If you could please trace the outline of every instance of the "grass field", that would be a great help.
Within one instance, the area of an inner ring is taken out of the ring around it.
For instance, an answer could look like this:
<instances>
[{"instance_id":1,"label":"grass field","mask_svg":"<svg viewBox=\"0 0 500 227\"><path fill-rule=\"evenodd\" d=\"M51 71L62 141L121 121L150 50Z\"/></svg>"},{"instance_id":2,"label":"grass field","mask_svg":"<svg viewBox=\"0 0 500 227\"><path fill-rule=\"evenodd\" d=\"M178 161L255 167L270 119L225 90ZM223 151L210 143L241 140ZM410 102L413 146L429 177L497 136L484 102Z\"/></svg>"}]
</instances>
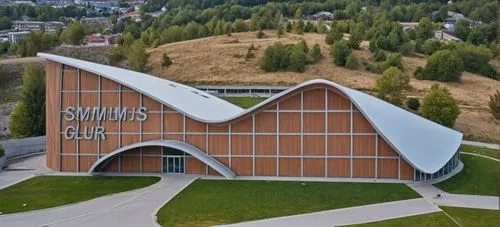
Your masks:
<instances>
[{"instance_id":1,"label":"grass field","mask_svg":"<svg viewBox=\"0 0 500 227\"><path fill-rule=\"evenodd\" d=\"M223 99L236 105L246 109L251 107L265 100L267 98L259 97L223 97Z\"/></svg>"},{"instance_id":2,"label":"grass field","mask_svg":"<svg viewBox=\"0 0 500 227\"><path fill-rule=\"evenodd\" d=\"M437 212L426 214L406 217L376 222L355 225L351 225L351 227L391 227L404 227L408 226L425 227L458 226L453 220L444 213L445 212L461 225L461 226L466 227L472 226L477 227L489 227L498 226L500 222L500 211L498 210L475 209L454 207L440 207L444 212Z\"/></svg>"},{"instance_id":3,"label":"grass field","mask_svg":"<svg viewBox=\"0 0 500 227\"><path fill-rule=\"evenodd\" d=\"M464 144L460 146L460 151L466 152L479 154L495 158L500 159L500 152L497 150L483 147L468 145L464 145Z\"/></svg>"},{"instance_id":4,"label":"grass field","mask_svg":"<svg viewBox=\"0 0 500 227\"><path fill-rule=\"evenodd\" d=\"M196 180L157 212L158 222L163 226L205 226L234 223L288 215L299 214L346 207L408 199L419 198L418 194L404 184L360 183L307 182L304 186L299 182L258 181Z\"/></svg>"},{"instance_id":5,"label":"grass field","mask_svg":"<svg viewBox=\"0 0 500 227\"><path fill-rule=\"evenodd\" d=\"M494 196L498 195L498 189L500 182L500 173L499 162L485 158L463 154L459 157L464 164L464 169L459 173L446 181L436 184L437 187L447 192L457 194L489 195Z\"/></svg>"},{"instance_id":6,"label":"grass field","mask_svg":"<svg viewBox=\"0 0 500 227\"><path fill-rule=\"evenodd\" d=\"M158 182L160 178L156 177L105 177L63 176L38 176L0 190L0 210L3 214L28 211L59 206L83 201L106 195L130 190L145 187Z\"/></svg>"}]
</instances>

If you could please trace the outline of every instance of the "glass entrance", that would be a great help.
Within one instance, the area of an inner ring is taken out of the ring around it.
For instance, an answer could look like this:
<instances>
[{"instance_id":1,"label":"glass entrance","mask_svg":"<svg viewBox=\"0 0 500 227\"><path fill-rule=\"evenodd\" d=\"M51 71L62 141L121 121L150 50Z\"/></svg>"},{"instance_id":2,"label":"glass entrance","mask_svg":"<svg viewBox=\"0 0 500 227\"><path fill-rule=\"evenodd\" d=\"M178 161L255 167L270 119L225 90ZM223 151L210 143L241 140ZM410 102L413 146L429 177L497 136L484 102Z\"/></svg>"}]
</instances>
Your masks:
<instances>
[{"instance_id":1,"label":"glass entrance","mask_svg":"<svg viewBox=\"0 0 500 227\"><path fill-rule=\"evenodd\" d=\"M164 173L185 173L185 156L186 156L185 152L172 148L165 147L164 149L163 147L163 167L162 169Z\"/></svg>"}]
</instances>

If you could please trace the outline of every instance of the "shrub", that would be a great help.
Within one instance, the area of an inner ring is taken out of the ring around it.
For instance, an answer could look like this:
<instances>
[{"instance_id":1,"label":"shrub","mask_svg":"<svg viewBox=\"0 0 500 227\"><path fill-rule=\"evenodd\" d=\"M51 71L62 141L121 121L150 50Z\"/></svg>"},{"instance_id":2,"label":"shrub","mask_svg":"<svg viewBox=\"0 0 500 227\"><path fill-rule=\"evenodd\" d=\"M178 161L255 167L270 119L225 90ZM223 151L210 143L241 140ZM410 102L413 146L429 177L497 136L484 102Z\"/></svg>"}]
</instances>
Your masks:
<instances>
[{"instance_id":1,"label":"shrub","mask_svg":"<svg viewBox=\"0 0 500 227\"><path fill-rule=\"evenodd\" d=\"M169 66L173 64L173 63L170 58L166 53L163 53L162 57L162 61L161 65L163 69L167 68L167 70Z\"/></svg>"},{"instance_id":2,"label":"shrub","mask_svg":"<svg viewBox=\"0 0 500 227\"><path fill-rule=\"evenodd\" d=\"M366 70L373 73L382 73L383 71L379 64L367 64L365 67Z\"/></svg>"},{"instance_id":3,"label":"shrub","mask_svg":"<svg viewBox=\"0 0 500 227\"><path fill-rule=\"evenodd\" d=\"M438 51L433 54L427 59L427 63L424 70L420 70L414 74L417 79L431 80L446 81L459 81L464 67L461 59L454 52L447 50Z\"/></svg>"},{"instance_id":4,"label":"shrub","mask_svg":"<svg viewBox=\"0 0 500 227\"><path fill-rule=\"evenodd\" d=\"M262 39L260 38L265 38L266 34L261 30L259 30L256 35L257 38Z\"/></svg>"},{"instance_id":5,"label":"shrub","mask_svg":"<svg viewBox=\"0 0 500 227\"><path fill-rule=\"evenodd\" d=\"M489 106L492 113L495 119L500 119L500 91L497 90L496 93L490 96Z\"/></svg>"},{"instance_id":6,"label":"shrub","mask_svg":"<svg viewBox=\"0 0 500 227\"><path fill-rule=\"evenodd\" d=\"M311 59L313 63L314 63L318 62L321 58L322 57L321 50L319 46L319 44L315 44L312 49L311 54Z\"/></svg>"},{"instance_id":7,"label":"shrub","mask_svg":"<svg viewBox=\"0 0 500 227\"><path fill-rule=\"evenodd\" d=\"M289 68L291 71L300 72L304 72L307 60L307 56L303 46L304 45L298 44L293 46L291 51L290 58L290 63Z\"/></svg>"},{"instance_id":8,"label":"shrub","mask_svg":"<svg viewBox=\"0 0 500 227\"><path fill-rule=\"evenodd\" d=\"M357 58L351 53L347 58L346 64L345 66L350 69L355 69L357 67L358 63Z\"/></svg>"},{"instance_id":9,"label":"shrub","mask_svg":"<svg viewBox=\"0 0 500 227\"><path fill-rule=\"evenodd\" d=\"M374 61L379 62L386 61L387 59L387 57L384 51L380 49L379 49L375 51L374 57Z\"/></svg>"},{"instance_id":10,"label":"shrub","mask_svg":"<svg viewBox=\"0 0 500 227\"><path fill-rule=\"evenodd\" d=\"M401 105L405 97L402 92L410 88L409 82L410 78L397 68L395 67L391 67L384 71L383 75L377 79L376 84L376 88L378 92L378 97L396 105Z\"/></svg>"},{"instance_id":11,"label":"shrub","mask_svg":"<svg viewBox=\"0 0 500 227\"><path fill-rule=\"evenodd\" d=\"M442 45L441 41L437 39L428 39L430 40L426 40L422 45L420 49L423 54L430 55L439 50L441 50L440 49Z\"/></svg>"},{"instance_id":12,"label":"shrub","mask_svg":"<svg viewBox=\"0 0 500 227\"><path fill-rule=\"evenodd\" d=\"M404 71L402 63L402 58L401 54L397 53L390 55L385 63L385 65L384 69L387 69L392 66L397 68L401 70L402 71Z\"/></svg>"},{"instance_id":13,"label":"shrub","mask_svg":"<svg viewBox=\"0 0 500 227\"><path fill-rule=\"evenodd\" d=\"M462 43L457 45L454 49L458 56L462 59L463 65L464 70L474 73L478 73L478 74L492 78L496 78L496 70L487 63L493 58L493 54L491 50L487 47L482 45L481 46L477 46L467 43Z\"/></svg>"},{"instance_id":14,"label":"shrub","mask_svg":"<svg viewBox=\"0 0 500 227\"><path fill-rule=\"evenodd\" d=\"M351 49L350 49L345 41L341 40L339 41L334 43L331 48L330 56L331 56L334 63L339 66L343 66L346 64L347 58L351 53Z\"/></svg>"},{"instance_id":15,"label":"shrub","mask_svg":"<svg viewBox=\"0 0 500 227\"><path fill-rule=\"evenodd\" d=\"M5 151L3 147L4 146L0 144L0 158L4 156L5 152Z\"/></svg>"},{"instance_id":16,"label":"shrub","mask_svg":"<svg viewBox=\"0 0 500 227\"><path fill-rule=\"evenodd\" d=\"M289 70L299 72L303 72L307 63L307 55L305 51L303 44L290 44L284 45L279 42L278 43L268 46L265 51L264 56L260 60L260 65L262 69L269 72L273 72L281 70Z\"/></svg>"},{"instance_id":17,"label":"shrub","mask_svg":"<svg viewBox=\"0 0 500 227\"><path fill-rule=\"evenodd\" d=\"M408 56L413 54L415 50L415 42L411 41L403 44L399 47L399 53L400 53L405 56Z\"/></svg>"},{"instance_id":18,"label":"shrub","mask_svg":"<svg viewBox=\"0 0 500 227\"><path fill-rule=\"evenodd\" d=\"M419 107L420 109L420 104L419 99L415 98L409 98L407 101L407 107L415 111L418 111Z\"/></svg>"},{"instance_id":19,"label":"shrub","mask_svg":"<svg viewBox=\"0 0 500 227\"><path fill-rule=\"evenodd\" d=\"M343 39L343 34L339 27L337 26L332 26L332 27L328 33L327 34L325 38L325 40L326 44L331 45L335 43L337 41L339 41Z\"/></svg>"},{"instance_id":20,"label":"shrub","mask_svg":"<svg viewBox=\"0 0 500 227\"><path fill-rule=\"evenodd\" d=\"M456 101L451 95L448 89L439 86L439 84L434 84L429 91L424 97L421 108L421 115L426 118L439 124L452 128L460 112L458 105Z\"/></svg>"}]
</instances>

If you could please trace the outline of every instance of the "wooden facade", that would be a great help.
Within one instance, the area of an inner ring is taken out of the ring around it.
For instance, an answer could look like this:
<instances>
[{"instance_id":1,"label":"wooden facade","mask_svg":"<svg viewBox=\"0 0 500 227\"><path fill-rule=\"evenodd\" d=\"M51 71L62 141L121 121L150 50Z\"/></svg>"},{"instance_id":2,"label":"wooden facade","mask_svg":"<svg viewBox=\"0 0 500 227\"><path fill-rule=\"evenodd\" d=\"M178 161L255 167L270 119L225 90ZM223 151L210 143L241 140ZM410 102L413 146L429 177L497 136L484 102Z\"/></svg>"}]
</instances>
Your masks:
<instances>
[{"instance_id":1,"label":"wooden facade","mask_svg":"<svg viewBox=\"0 0 500 227\"><path fill-rule=\"evenodd\" d=\"M225 123L209 124L192 119L188 113L180 113L148 96L142 94L130 88L95 74L48 61L46 65L47 79L47 166L55 170L69 172L87 172L94 162L102 158L106 158L109 153L126 145L155 140L179 140L192 145L226 165L238 176L339 177L380 178L413 180L414 168L398 155L362 114L341 91L326 85L312 85L293 92L250 113ZM162 149L158 147L144 147L127 151L112 158L101 171L120 172L162 172ZM147 119L143 121L76 121L68 122L63 119L65 109L69 106L74 107L110 107L147 108ZM101 126L105 128L105 139L89 140L65 140L64 129L69 125L83 127ZM214 170L192 156L186 156L185 173L194 174L217 174Z\"/></svg>"}]
</instances>

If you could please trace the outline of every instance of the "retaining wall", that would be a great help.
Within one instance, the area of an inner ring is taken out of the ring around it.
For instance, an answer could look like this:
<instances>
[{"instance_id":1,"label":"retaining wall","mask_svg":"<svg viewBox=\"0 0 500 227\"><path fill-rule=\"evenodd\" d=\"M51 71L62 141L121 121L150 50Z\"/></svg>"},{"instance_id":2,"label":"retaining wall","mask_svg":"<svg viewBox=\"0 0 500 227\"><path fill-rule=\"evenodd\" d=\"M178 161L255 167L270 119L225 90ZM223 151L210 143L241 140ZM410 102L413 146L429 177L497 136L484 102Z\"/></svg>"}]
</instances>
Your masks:
<instances>
[{"instance_id":1,"label":"retaining wall","mask_svg":"<svg viewBox=\"0 0 500 227\"><path fill-rule=\"evenodd\" d=\"M3 141L0 141L0 144L2 144L5 150L5 154L7 159L13 158L17 157L46 151L46 136L38 136L40 137L35 137L20 139L15 139Z\"/></svg>"}]
</instances>

